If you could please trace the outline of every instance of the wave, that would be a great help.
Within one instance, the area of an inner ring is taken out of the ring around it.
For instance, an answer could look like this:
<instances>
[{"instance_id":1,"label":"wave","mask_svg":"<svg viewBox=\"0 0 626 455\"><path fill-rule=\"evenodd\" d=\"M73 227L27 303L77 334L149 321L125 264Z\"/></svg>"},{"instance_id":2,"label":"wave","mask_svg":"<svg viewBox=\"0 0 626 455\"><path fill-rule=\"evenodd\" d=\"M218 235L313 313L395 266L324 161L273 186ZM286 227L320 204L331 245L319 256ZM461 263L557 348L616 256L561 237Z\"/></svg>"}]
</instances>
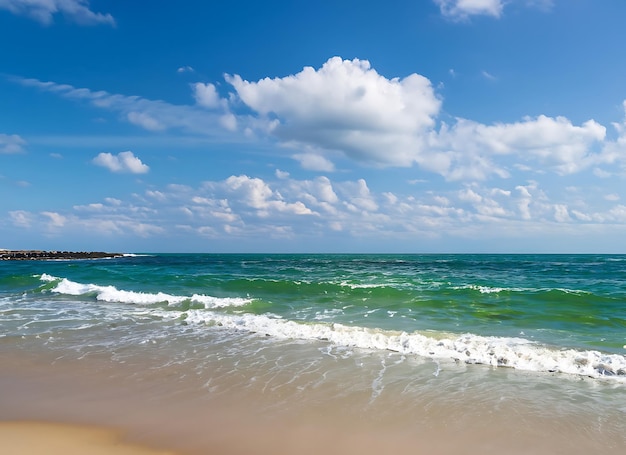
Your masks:
<instances>
[{"instance_id":1,"label":"wave","mask_svg":"<svg viewBox=\"0 0 626 455\"><path fill-rule=\"evenodd\" d=\"M189 325L208 325L261 334L282 339L326 341L339 346L378 350L386 350L440 360L446 359L469 364L482 364L497 367L507 367L520 370L550 373L561 373L620 382L626 385L626 356L618 354L609 354L594 350L560 349L517 337L480 336L473 334L452 334L440 332L406 332L346 325L335 322L318 320L309 322L296 321L275 315L244 313L233 314L211 311L226 307L239 307L255 302L252 298L223 298L196 294L188 296L120 290L114 286L78 283L64 278L43 274L39 279L52 285L46 292L78 296L93 295L99 301L149 305L166 302L169 306L177 306L184 302L195 302L202 305L204 309L180 307L166 310L169 318L176 314ZM158 313L164 309L154 308L150 310Z\"/></svg>"},{"instance_id":2,"label":"wave","mask_svg":"<svg viewBox=\"0 0 626 455\"><path fill-rule=\"evenodd\" d=\"M429 336L419 333L410 333L343 325L338 323L304 323L261 315L245 314L235 315L193 310L188 310L185 320L189 324L205 324L262 334L284 339L318 340L327 341L337 345L364 349L385 350L435 359L448 359L469 364L482 364L497 367L507 367L521 370L551 373L562 373L616 381L626 383L626 356L615 354L604 354L598 351L561 350L538 344L522 338L488 337L469 334L458 335L444 334Z\"/></svg>"},{"instance_id":3,"label":"wave","mask_svg":"<svg viewBox=\"0 0 626 455\"><path fill-rule=\"evenodd\" d=\"M512 288L502 287L497 287L482 285L468 284L470 285L456 286L452 287L453 290L470 290L479 292L482 294L516 293L530 293L534 294L541 293L556 293L569 294L579 296L584 296L592 294L588 291L562 288L522 288L516 287Z\"/></svg>"},{"instance_id":4,"label":"wave","mask_svg":"<svg viewBox=\"0 0 626 455\"><path fill-rule=\"evenodd\" d=\"M176 305L186 302L198 303L203 305L207 309L248 305L254 299L228 297L222 298L199 294L195 294L191 296L185 296L173 295L161 292L155 293L149 293L132 291L120 290L113 286L104 286L93 284L85 284L72 281L65 278L55 277L44 273L40 276L41 281L50 282L56 282L56 286L48 291L60 294L77 296L94 294L98 301L123 303L147 305L161 303L165 302L169 305Z\"/></svg>"}]
</instances>

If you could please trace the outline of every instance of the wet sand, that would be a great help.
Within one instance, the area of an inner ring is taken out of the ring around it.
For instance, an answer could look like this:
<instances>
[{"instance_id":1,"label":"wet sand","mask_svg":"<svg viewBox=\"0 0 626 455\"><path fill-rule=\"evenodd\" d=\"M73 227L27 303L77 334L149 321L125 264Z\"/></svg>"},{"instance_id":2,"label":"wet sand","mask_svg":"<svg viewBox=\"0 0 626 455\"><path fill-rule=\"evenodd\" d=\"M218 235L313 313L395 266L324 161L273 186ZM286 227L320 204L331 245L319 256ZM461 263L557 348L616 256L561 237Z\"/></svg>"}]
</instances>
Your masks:
<instances>
[{"instance_id":1,"label":"wet sand","mask_svg":"<svg viewBox=\"0 0 626 455\"><path fill-rule=\"evenodd\" d=\"M417 402L399 406L397 398L401 391L389 386L387 398L382 394L374 405L367 405L371 395L359 391L340 397L327 384L311 390L304 403L297 400L297 381L267 393L265 384L255 385L252 376L239 383L227 375L219 386L225 393L214 394L204 375L190 375L175 364L157 365L147 356L142 362L113 363L107 355L76 358L71 355L59 357L57 351L11 349L0 345L0 422L0 443L5 453L52 454L49 448L56 444L64 454L79 453L89 455L175 454L180 455L241 454L282 455L323 453L327 455L354 453L365 455L396 452L426 454L561 454L578 455L625 449L624 435L604 441L602 432L590 427L575 416L552 420L550 412L536 416L522 401L504 402L497 408L484 404L469 390L464 400L448 403L438 398L416 397ZM288 384L292 374L286 370L284 378L274 378L278 382ZM47 442L33 436L43 431Z\"/></svg>"},{"instance_id":2,"label":"wet sand","mask_svg":"<svg viewBox=\"0 0 626 455\"><path fill-rule=\"evenodd\" d=\"M35 455L39 454L52 455L174 455L173 452L147 448L123 442L118 433L101 428L74 425L38 422L0 422L0 443L3 453L14 455Z\"/></svg>"}]
</instances>

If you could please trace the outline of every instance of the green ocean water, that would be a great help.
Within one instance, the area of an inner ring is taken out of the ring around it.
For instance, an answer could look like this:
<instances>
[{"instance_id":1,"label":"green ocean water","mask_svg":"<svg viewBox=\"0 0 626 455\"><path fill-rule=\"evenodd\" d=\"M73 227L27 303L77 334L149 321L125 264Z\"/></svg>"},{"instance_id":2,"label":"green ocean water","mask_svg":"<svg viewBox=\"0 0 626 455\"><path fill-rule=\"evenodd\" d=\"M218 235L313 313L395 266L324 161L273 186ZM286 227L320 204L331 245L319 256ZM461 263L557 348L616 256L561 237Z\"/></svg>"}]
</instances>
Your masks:
<instances>
[{"instance_id":1,"label":"green ocean water","mask_svg":"<svg viewBox=\"0 0 626 455\"><path fill-rule=\"evenodd\" d=\"M154 255L131 255L119 259L76 261L33 261L0 263L0 340L34 337L63 338L64 334L80 331L88 340L96 336L113 350L118 340L132 340L137 334L177 338L176 330L223 334L241 331L277 340L324 342L333 346L395 352L424 358L507 367L525 371L556 372L619 382L626 382L626 255L321 255L158 254ZM104 327L114 327L107 333L101 334Z\"/></svg>"}]
</instances>

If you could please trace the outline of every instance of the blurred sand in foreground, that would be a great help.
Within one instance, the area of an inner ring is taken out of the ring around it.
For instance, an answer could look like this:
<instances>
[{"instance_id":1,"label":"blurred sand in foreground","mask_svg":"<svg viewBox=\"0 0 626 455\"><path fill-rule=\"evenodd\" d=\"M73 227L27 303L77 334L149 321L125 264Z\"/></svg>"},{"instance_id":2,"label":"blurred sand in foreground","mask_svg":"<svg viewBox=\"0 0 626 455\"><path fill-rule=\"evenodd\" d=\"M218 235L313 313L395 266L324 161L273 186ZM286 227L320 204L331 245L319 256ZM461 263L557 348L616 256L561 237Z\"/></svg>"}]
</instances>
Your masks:
<instances>
[{"instance_id":1,"label":"blurred sand in foreground","mask_svg":"<svg viewBox=\"0 0 626 455\"><path fill-rule=\"evenodd\" d=\"M94 427L67 425L48 423L18 422L0 422L0 439L3 453L15 455L36 455L40 454L53 455L174 455L174 452L155 450L122 442L118 434L112 431Z\"/></svg>"}]
</instances>

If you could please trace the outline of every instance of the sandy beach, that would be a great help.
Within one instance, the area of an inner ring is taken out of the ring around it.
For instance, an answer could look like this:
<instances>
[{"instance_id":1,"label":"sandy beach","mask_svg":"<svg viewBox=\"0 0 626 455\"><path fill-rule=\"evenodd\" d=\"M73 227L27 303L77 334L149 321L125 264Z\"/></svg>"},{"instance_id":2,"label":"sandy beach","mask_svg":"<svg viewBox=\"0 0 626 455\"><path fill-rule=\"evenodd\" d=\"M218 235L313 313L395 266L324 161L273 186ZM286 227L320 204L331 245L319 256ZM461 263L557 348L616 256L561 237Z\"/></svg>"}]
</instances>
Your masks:
<instances>
[{"instance_id":1,"label":"sandy beach","mask_svg":"<svg viewBox=\"0 0 626 455\"><path fill-rule=\"evenodd\" d=\"M123 442L118 434L112 431L101 428L87 427L76 425L36 422L0 422L0 437L3 452L15 455L32 455L36 454L57 455L174 455L172 451L155 450Z\"/></svg>"},{"instance_id":2,"label":"sandy beach","mask_svg":"<svg viewBox=\"0 0 626 455\"><path fill-rule=\"evenodd\" d=\"M3 367L0 373L0 431L3 449L12 454L51 454L55 453L96 455L171 454L184 455L217 454L377 454L391 451L437 454L500 454L505 446L507 454L592 454L597 447L619 448L623 441L601 441L582 431L577 415L567 419L551 420L549 413L542 416L533 415L523 402L503 404L500 409L477 409L481 398L468 396L464 403L449 403L439 400L411 404L411 412L404 408L392 413L384 399L379 406L360 413L368 398L358 393L333 403L323 399L331 390L318 389L307 403L279 404L293 392L283 390L270 394L239 388L235 383L227 394L212 395L198 377L183 377L174 365L155 367L147 355L143 363L113 364L103 356L79 359L53 357L47 353L11 352L4 350L0 355Z\"/></svg>"}]
</instances>

